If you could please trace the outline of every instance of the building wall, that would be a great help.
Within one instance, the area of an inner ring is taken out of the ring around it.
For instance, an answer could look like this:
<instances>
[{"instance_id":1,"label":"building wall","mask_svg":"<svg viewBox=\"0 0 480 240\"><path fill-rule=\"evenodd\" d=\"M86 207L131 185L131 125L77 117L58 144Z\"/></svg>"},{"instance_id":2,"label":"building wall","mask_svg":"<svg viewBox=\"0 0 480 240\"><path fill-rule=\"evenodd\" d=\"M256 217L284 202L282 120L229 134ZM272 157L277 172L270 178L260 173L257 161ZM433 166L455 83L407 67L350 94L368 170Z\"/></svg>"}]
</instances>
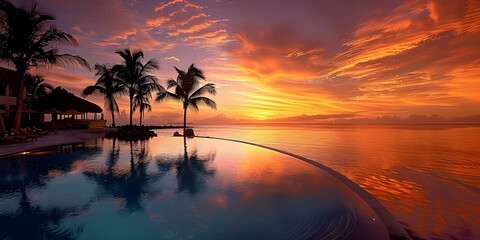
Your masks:
<instances>
[{"instance_id":1,"label":"building wall","mask_svg":"<svg viewBox=\"0 0 480 240\"><path fill-rule=\"evenodd\" d=\"M13 109L16 105L16 99L17 101L16 94L17 94L15 86L18 82L18 78L14 70L0 67L0 109L8 111ZM6 125L10 125L13 120L14 114L10 113L11 114L2 114L2 118ZM26 88L24 88L24 99L26 95Z\"/></svg>"},{"instance_id":2,"label":"building wall","mask_svg":"<svg viewBox=\"0 0 480 240\"><path fill-rule=\"evenodd\" d=\"M6 85L7 86L1 86L0 84L0 88L1 88L5 91L1 91L0 89L0 109L7 110L11 109L10 108L10 106L15 106L16 104L16 96L10 96L12 93L10 86Z\"/></svg>"}]
</instances>

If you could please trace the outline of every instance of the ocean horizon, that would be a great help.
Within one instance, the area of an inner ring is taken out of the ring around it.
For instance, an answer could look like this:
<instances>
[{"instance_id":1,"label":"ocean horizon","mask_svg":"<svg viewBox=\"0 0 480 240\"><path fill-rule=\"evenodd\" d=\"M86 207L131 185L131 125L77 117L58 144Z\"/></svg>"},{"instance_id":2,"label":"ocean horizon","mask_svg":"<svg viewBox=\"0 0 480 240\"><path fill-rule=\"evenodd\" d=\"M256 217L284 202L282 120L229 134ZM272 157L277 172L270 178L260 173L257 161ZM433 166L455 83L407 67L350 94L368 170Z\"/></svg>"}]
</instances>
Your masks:
<instances>
[{"instance_id":1,"label":"ocean horizon","mask_svg":"<svg viewBox=\"0 0 480 240\"><path fill-rule=\"evenodd\" d=\"M266 125L194 125L195 135L225 138L245 141L281 149L311 159L337 171L355 182L374 196L394 215L413 237L429 239L480 239L480 208L478 204L480 200L480 167L478 163L480 135L480 125L410 125L346 124L270 124ZM155 130L159 136L171 136L175 130L171 129Z\"/></svg>"}]
</instances>

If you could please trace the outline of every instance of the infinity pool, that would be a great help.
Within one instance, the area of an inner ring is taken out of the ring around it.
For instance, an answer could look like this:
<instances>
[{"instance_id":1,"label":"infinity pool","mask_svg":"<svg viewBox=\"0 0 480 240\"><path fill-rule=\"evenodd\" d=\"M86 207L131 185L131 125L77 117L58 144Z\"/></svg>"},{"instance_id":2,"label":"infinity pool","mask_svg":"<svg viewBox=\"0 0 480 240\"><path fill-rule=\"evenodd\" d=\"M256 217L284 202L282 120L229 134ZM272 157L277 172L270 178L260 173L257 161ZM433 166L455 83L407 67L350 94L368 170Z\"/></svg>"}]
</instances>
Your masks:
<instances>
[{"instance_id":1,"label":"infinity pool","mask_svg":"<svg viewBox=\"0 0 480 240\"><path fill-rule=\"evenodd\" d=\"M159 137L146 141L128 142L109 139L97 139L80 146L57 147L49 150L26 153L0 159L0 239L388 239L388 233L378 216L355 193L325 172L300 160L263 148L233 142L209 139L188 139L185 144L183 138Z\"/></svg>"}]
</instances>

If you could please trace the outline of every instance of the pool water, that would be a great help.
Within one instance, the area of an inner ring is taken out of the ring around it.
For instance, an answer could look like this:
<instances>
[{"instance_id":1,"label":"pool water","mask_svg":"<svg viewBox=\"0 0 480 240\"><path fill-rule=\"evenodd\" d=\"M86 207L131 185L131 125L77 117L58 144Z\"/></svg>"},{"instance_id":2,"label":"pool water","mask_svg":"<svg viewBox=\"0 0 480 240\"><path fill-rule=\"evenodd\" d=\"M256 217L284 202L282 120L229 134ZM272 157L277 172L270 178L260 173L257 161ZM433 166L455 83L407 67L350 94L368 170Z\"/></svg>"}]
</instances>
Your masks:
<instances>
[{"instance_id":1,"label":"pool water","mask_svg":"<svg viewBox=\"0 0 480 240\"><path fill-rule=\"evenodd\" d=\"M130 142L113 139L95 139L82 146L69 146L22 154L0 159L0 239L326 239L388 239L388 234L382 221L356 194L325 172L302 161L270 150L238 143L209 139L188 139L185 143L183 138L160 137L145 141Z\"/></svg>"}]
</instances>

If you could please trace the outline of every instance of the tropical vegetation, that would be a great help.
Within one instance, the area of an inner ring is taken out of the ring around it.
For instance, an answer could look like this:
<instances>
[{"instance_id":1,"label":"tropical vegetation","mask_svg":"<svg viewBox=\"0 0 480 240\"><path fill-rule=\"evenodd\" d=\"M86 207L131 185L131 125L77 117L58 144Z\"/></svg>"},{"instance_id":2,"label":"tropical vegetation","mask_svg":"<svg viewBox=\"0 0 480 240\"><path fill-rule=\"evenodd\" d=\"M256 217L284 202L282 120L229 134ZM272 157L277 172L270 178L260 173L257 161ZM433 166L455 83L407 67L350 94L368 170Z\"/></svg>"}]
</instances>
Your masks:
<instances>
[{"instance_id":1,"label":"tropical vegetation","mask_svg":"<svg viewBox=\"0 0 480 240\"><path fill-rule=\"evenodd\" d=\"M42 97L52 92L54 88L52 85L45 82L44 76L40 75L32 75L27 73L25 76L26 98L26 102L27 106L30 106L31 102L38 98Z\"/></svg>"},{"instance_id":2,"label":"tropical vegetation","mask_svg":"<svg viewBox=\"0 0 480 240\"><path fill-rule=\"evenodd\" d=\"M32 67L36 67L42 65L58 65L63 66L68 65L89 67L87 61L80 57L67 54L59 54L57 46L63 44L67 45L78 46L78 44L73 36L53 26L47 27L47 23L55 18L51 15L39 12L36 4L26 8L17 7L8 1L0 1L0 60L14 65L19 79L17 87L16 113L14 123L16 128L20 127L24 96L25 76Z\"/></svg>"},{"instance_id":3,"label":"tropical vegetation","mask_svg":"<svg viewBox=\"0 0 480 240\"><path fill-rule=\"evenodd\" d=\"M157 78L153 75L151 75L151 71L159 69L159 65L155 59L149 59L144 65L141 61L145 55L140 50L132 52L128 47L124 49L115 52L123 58L123 62L114 66L113 69L117 78L120 83L126 90L129 97L130 116L130 126L132 126L132 120L134 108L139 107L141 116L142 116L145 109L150 109L148 99L153 91L161 91L162 87L157 82Z\"/></svg>"},{"instance_id":4,"label":"tropical vegetation","mask_svg":"<svg viewBox=\"0 0 480 240\"><path fill-rule=\"evenodd\" d=\"M206 80L202 70L198 68L193 64L191 64L187 71L182 70L174 67L178 74L177 79L169 79L167 82L167 90L172 88L175 90L172 92L165 90L157 92L156 101L174 100L181 102L183 107L183 135L186 136L187 109L190 108L198 111L200 107L197 105L202 103L211 108L216 109L216 103L211 99L203 95L207 94L216 95L216 88L214 83L206 83L201 86L201 82Z\"/></svg>"},{"instance_id":5,"label":"tropical vegetation","mask_svg":"<svg viewBox=\"0 0 480 240\"><path fill-rule=\"evenodd\" d=\"M110 111L112 118L112 126L115 127L115 112L119 112L118 104L115 98L118 95L125 93L125 89L119 80L115 78L115 75L110 66L97 64L94 67L96 71L95 76L99 77L94 85L87 86L82 92L82 96L88 96L94 94L99 94L104 96L104 106Z\"/></svg>"}]
</instances>

